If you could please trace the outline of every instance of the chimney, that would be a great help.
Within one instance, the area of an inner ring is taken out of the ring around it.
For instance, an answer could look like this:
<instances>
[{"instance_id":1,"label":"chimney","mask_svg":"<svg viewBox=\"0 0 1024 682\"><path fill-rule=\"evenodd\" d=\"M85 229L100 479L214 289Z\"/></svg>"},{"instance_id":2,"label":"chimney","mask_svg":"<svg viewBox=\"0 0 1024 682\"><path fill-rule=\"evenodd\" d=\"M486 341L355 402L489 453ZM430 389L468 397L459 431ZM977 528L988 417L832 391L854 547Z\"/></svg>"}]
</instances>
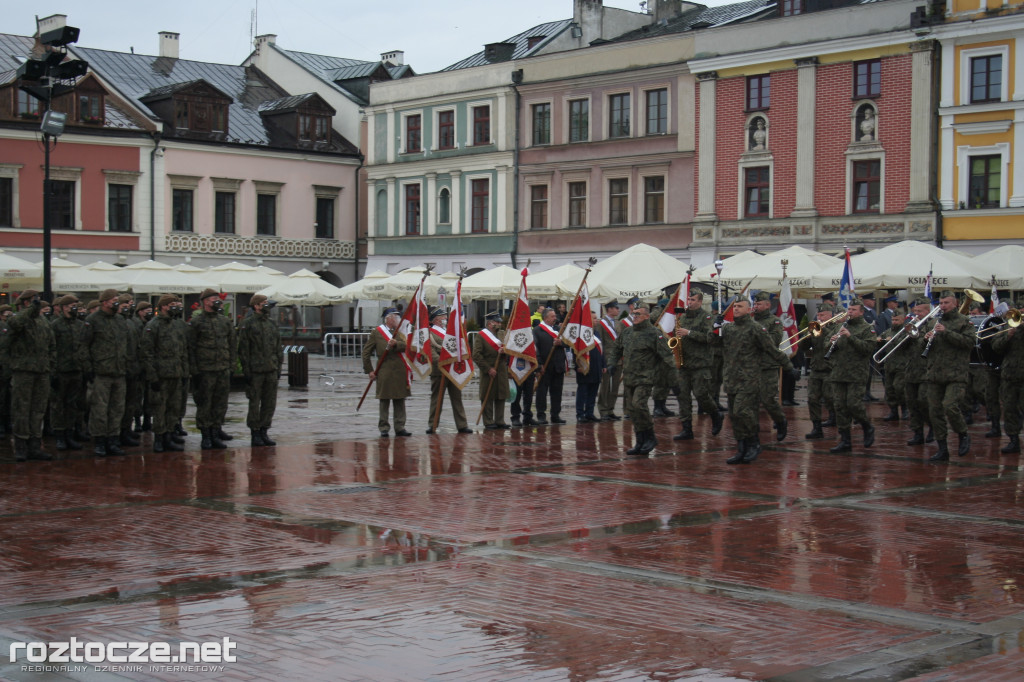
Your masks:
<instances>
[{"instance_id":1,"label":"chimney","mask_svg":"<svg viewBox=\"0 0 1024 682\"><path fill-rule=\"evenodd\" d=\"M381 53L381 62L388 62L394 66L400 66L404 65L404 51L400 50L394 50Z\"/></svg>"},{"instance_id":2,"label":"chimney","mask_svg":"<svg viewBox=\"0 0 1024 682\"><path fill-rule=\"evenodd\" d=\"M656 24L660 21L673 19L682 13L683 0L654 0L654 23Z\"/></svg>"},{"instance_id":3,"label":"chimney","mask_svg":"<svg viewBox=\"0 0 1024 682\"><path fill-rule=\"evenodd\" d=\"M604 12L603 0L574 0L573 22L579 27L581 45L588 45L593 41L602 37Z\"/></svg>"},{"instance_id":4,"label":"chimney","mask_svg":"<svg viewBox=\"0 0 1024 682\"><path fill-rule=\"evenodd\" d=\"M159 57L164 58L179 59L179 33L163 31L159 33Z\"/></svg>"},{"instance_id":5,"label":"chimney","mask_svg":"<svg viewBox=\"0 0 1024 682\"><path fill-rule=\"evenodd\" d=\"M37 25L38 36L52 30L64 28L67 25L66 20L68 15L62 14L55 14L38 20Z\"/></svg>"},{"instance_id":6,"label":"chimney","mask_svg":"<svg viewBox=\"0 0 1024 682\"><path fill-rule=\"evenodd\" d=\"M501 42L496 43L492 43L484 45L484 57L490 63L494 63L508 61L512 59L516 47L516 43Z\"/></svg>"},{"instance_id":7,"label":"chimney","mask_svg":"<svg viewBox=\"0 0 1024 682\"><path fill-rule=\"evenodd\" d=\"M266 45L275 45L277 36L276 34L265 34L257 36L254 40L254 50L258 56L261 52L261 48Z\"/></svg>"}]
</instances>

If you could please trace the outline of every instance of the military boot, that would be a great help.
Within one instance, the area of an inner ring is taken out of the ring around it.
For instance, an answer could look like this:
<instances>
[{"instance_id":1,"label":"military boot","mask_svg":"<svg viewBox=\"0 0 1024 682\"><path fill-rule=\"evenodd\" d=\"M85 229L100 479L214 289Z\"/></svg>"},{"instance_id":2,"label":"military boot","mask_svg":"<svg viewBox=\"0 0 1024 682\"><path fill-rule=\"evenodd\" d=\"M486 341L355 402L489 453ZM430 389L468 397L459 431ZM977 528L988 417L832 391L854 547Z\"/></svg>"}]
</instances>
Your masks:
<instances>
[{"instance_id":1,"label":"military boot","mask_svg":"<svg viewBox=\"0 0 1024 682\"><path fill-rule=\"evenodd\" d=\"M165 434L154 434L152 448L153 452L161 453L165 451L163 436Z\"/></svg>"},{"instance_id":2,"label":"military boot","mask_svg":"<svg viewBox=\"0 0 1024 682\"><path fill-rule=\"evenodd\" d=\"M8 430L6 425L1 419L0 422L0 437L6 437L8 434Z\"/></svg>"},{"instance_id":3,"label":"military boot","mask_svg":"<svg viewBox=\"0 0 1024 682\"><path fill-rule=\"evenodd\" d=\"M152 430L152 420L151 416L147 414L148 415L144 415L142 423L142 429L144 432Z\"/></svg>"},{"instance_id":4,"label":"military boot","mask_svg":"<svg viewBox=\"0 0 1024 682\"><path fill-rule=\"evenodd\" d=\"M225 432L222 427L218 426L215 430L213 436L218 439L222 441L228 441L233 440L233 436L230 435ZM225 447L224 445L220 447Z\"/></svg>"},{"instance_id":5,"label":"military boot","mask_svg":"<svg viewBox=\"0 0 1024 682\"><path fill-rule=\"evenodd\" d=\"M126 428L121 431L119 438L119 444L123 447L133 447L139 445L141 441L134 433L131 429Z\"/></svg>"},{"instance_id":6,"label":"military boot","mask_svg":"<svg viewBox=\"0 0 1024 682\"><path fill-rule=\"evenodd\" d=\"M1000 452L1006 454L1019 453L1021 452L1021 448L1018 435L1014 434L1009 436L1009 440L1007 445L1000 449Z\"/></svg>"},{"instance_id":7,"label":"military boot","mask_svg":"<svg viewBox=\"0 0 1024 682\"><path fill-rule=\"evenodd\" d=\"M901 407L901 418L904 420L908 420L910 417L908 406L904 405L902 406Z\"/></svg>"},{"instance_id":8,"label":"military boot","mask_svg":"<svg viewBox=\"0 0 1024 682\"><path fill-rule=\"evenodd\" d=\"M882 421L899 421L900 417L897 406L891 406L888 415L884 416Z\"/></svg>"},{"instance_id":9,"label":"military boot","mask_svg":"<svg viewBox=\"0 0 1024 682\"><path fill-rule=\"evenodd\" d=\"M997 419L991 423L990 430L985 433L983 437L990 438L1000 438L1002 435L1002 431L1000 423Z\"/></svg>"},{"instance_id":10,"label":"military boot","mask_svg":"<svg viewBox=\"0 0 1024 682\"><path fill-rule=\"evenodd\" d=\"M251 429L251 447L263 446L267 444L263 440L262 435L260 429Z\"/></svg>"},{"instance_id":11,"label":"military boot","mask_svg":"<svg viewBox=\"0 0 1024 682\"><path fill-rule=\"evenodd\" d=\"M55 433L55 446L58 451L64 451L69 449L68 444L66 438L66 430L57 430Z\"/></svg>"},{"instance_id":12,"label":"military boot","mask_svg":"<svg viewBox=\"0 0 1024 682\"><path fill-rule=\"evenodd\" d=\"M692 428L692 422L688 421L681 422L682 431L681 432L673 436L673 440L679 441L684 440L689 440L694 438L694 434Z\"/></svg>"},{"instance_id":13,"label":"military boot","mask_svg":"<svg viewBox=\"0 0 1024 682\"><path fill-rule=\"evenodd\" d=\"M264 443L267 446L275 446L277 443L268 436L268 427L264 427L260 429L260 433Z\"/></svg>"},{"instance_id":14,"label":"military boot","mask_svg":"<svg viewBox=\"0 0 1024 682\"><path fill-rule=\"evenodd\" d=\"M170 439L173 442L177 444L185 444L185 437L179 434L173 429L166 434Z\"/></svg>"},{"instance_id":15,"label":"military boot","mask_svg":"<svg viewBox=\"0 0 1024 682\"><path fill-rule=\"evenodd\" d=\"M819 420L815 421L812 421L813 430L805 435L805 439L811 440L818 439L822 439L824 436L822 429L822 422Z\"/></svg>"},{"instance_id":16,"label":"military boot","mask_svg":"<svg viewBox=\"0 0 1024 682\"><path fill-rule=\"evenodd\" d=\"M164 450L170 452L179 452L184 451L184 447L174 440L171 433L164 433L162 439Z\"/></svg>"},{"instance_id":17,"label":"military boot","mask_svg":"<svg viewBox=\"0 0 1024 682\"><path fill-rule=\"evenodd\" d=\"M82 444L74 438L74 429L67 429L64 434L67 447L67 449L74 451L78 451L83 449Z\"/></svg>"},{"instance_id":18,"label":"military boot","mask_svg":"<svg viewBox=\"0 0 1024 682\"><path fill-rule=\"evenodd\" d=\"M788 420L784 417L781 421L775 423L775 428L777 429L776 440L781 441L785 439L788 432ZM759 440L758 443L759 446Z\"/></svg>"},{"instance_id":19,"label":"military boot","mask_svg":"<svg viewBox=\"0 0 1024 682\"><path fill-rule=\"evenodd\" d=\"M135 433L142 433L143 429L140 416L136 415L133 419L133 429Z\"/></svg>"},{"instance_id":20,"label":"military boot","mask_svg":"<svg viewBox=\"0 0 1024 682\"><path fill-rule=\"evenodd\" d=\"M106 437L106 446L107 454L111 456L122 456L126 454L124 450L122 450L118 443L118 437Z\"/></svg>"},{"instance_id":21,"label":"military boot","mask_svg":"<svg viewBox=\"0 0 1024 682\"><path fill-rule=\"evenodd\" d=\"M912 438L906 442L906 445L911 446L916 445L920 445L925 443L923 428L919 428L914 430Z\"/></svg>"},{"instance_id":22,"label":"military boot","mask_svg":"<svg viewBox=\"0 0 1024 682\"><path fill-rule=\"evenodd\" d=\"M929 426L927 433L925 437L925 443L931 443L935 441L933 429Z\"/></svg>"},{"instance_id":23,"label":"military boot","mask_svg":"<svg viewBox=\"0 0 1024 682\"><path fill-rule=\"evenodd\" d=\"M852 451L851 433L849 429L840 429L839 433L840 437L840 441L837 445L830 449L830 452L835 453L840 453Z\"/></svg>"},{"instance_id":24,"label":"military boot","mask_svg":"<svg viewBox=\"0 0 1024 682\"><path fill-rule=\"evenodd\" d=\"M821 423L823 427L833 427L837 425L835 413L830 410L827 420Z\"/></svg>"},{"instance_id":25,"label":"military boot","mask_svg":"<svg viewBox=\"0 0 1024 682\"><path fill-rule=\"evenodd\" d=\"M747 446L743 458L743 463L750 463L754 462L762 451L762 447L759 440L759 436L755 435L754 437L746 440Z\"/></svg>"},{"instance_id":26,"label":"military boot","mask_svg":"<svg viewBox=\"0 0 1024 682\"><path fill-rule=\"evenodd\" d=\"M642 443L641 431L634 429L634 446L626 451L627 456L635 456L639 455L640 450Z\"/></svg>"},{"instance_id":27,"label":"military boot","mask_svg":"<svg viewBox=\"0 0 1024 682\"><path fill-rule=\"evenodd\" d=\"M187 436L188 432L184 428L179 420L174 427L174 434L183 437Z\"/></svg>"},{"instance_id":28,"label":"military boot","mask_svg":"<svg viewBox=\"0 0 1024 682\"><path fill-rule=\"evenodd\" d=\"M93 439L95 447L93 452L95 456L104 457L108 455L106 440L106 438L97 436Z\"/></svg>"},{"instance_id":29,"label":"military boot","mask_svg":"<svg viewBox=\"0 0 1024 682\"><path fill-rule=\"evenodd\" d=\"M746 452L748 439L738 439L737 444L737 453L725 461L729 465L743 463Z\"/></svg>"},{"instance_id":30,"label":"military boot","mask_svg":"<svg viewBox=\"0 0 1024 682\"><path fill-rule=\"evenodd\" d=\"M648 429L642 433L643 441L639 450L638 454L646 456L654 450L657 446L657 438L653 429Z\"/></svg>"},{"instance_id":31,"label":"military boot","mask_svg":"<svg viewBox=\"0 0 1024 682\"><path fill-rule=\"evenodd\" d=\"M15 461L20 462L26 461L28 457L27 440L15 437L14 440L14 449Z\"/></svg>"},{"instance_id":32,"label":"military boot","mask_svg":"<svg viewBox=\"0 0 1024 682\"><path fill-rule=\"evenodd\" d=\"M53 459L53 456L49 453L42 450L41 438L30 438L28 441L28 455L29 459L48 461Z\"/></svg>"},{"instance_id":33,"label":"military boot","mask_svg":"<svg viewBox=\"0 0 1024 682\"><path fill-rule=\"evenodd\" d=\"M718 435L723 427L724 421L724 415L722 411L717 411L717 410L711 414L712 424L712 429L711 431L712 435Z\"/></svg>"},{"instance_id":34,"label":"military boot","mask_svg":"<svg viewBox=\"0 0 1024 682\"><path fill-rule=\"evenodd\" d=\"M966 456L969 452L971 443L971 439L969 433L965 431L965 432L958 434L958 449L957 454L961 457Z\"/></svg>"},{"instance_id":35,"label":"military boot","mask_svg":"<svg viewBox=\"0 0 1024 682\"><path fill-rule=\"evenodd\" d=\"M665 417L674 416L675 413L670 411L667 407L667 400L654 400L654 409L652 413L653 417Z\"/></svg>"},{"instance_id":36,"label":"military boot","mask_svg":"<svg viewBox=\"0 0 1024 682\"><path fill-rule=\"evenodd\" d=\"M938 449L936 453L929 458L929 461L934 462L949 461L949 454L946 440L938 440L937 443Z\"/></svg>"},{"instance_id":37,"label":"military boot","mask_svg":"<svg viewBox=\"0 0 1024 682\"><path fill-rule=\"evenodd\" d=\"M200 430L202 435L201 445L201 449L207 450L208 449L213 449L213 444L211 436L211 430L208 428L204 428Z\"/></svg>"},{"instance_id":38,"label":"military boot","mask_svg":"<svg viewBox=\"0 0 1024 682\"><path fill-rule=\"evenodd\" d=\"M865 421L861 423L864 438L863 443L864 447L870 447L873 445L875 438L875 428L869 421Z\"/></svg>"},{"instance_id":39,"label":"military boot","mask_svg":"<svg viewBox=\"0 0 1024 682\"><path fill-rule=\"evenodd\" d=\"M219 427L213 427L208 429L212 447L215 449L223 449L227 447L220 436L220 431Z\"/></svg>"}]
</instances>

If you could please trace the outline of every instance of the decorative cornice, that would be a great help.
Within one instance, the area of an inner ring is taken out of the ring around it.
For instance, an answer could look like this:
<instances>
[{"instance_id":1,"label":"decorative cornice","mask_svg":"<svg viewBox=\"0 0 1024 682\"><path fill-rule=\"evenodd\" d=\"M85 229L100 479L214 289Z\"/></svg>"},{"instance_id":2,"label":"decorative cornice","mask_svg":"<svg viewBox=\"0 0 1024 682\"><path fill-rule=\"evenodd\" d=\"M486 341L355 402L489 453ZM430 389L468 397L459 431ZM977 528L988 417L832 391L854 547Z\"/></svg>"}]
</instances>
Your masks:
<instances>
[{"instance_id":1,"label":"decorative cornice","mask_svg":"<svg viewBox=\"0 0 1024 682\"><path fill-rule=\"evenodd\" d=\"M718 79L718 75L717 71L708 71L704 72L698 73L697 72L696 77L698 81L712 81Z\"/></svg>"},{"instance_id":2,"label":"decorative cornice","mask_svg":"<svg viewBox=\"0 0 1024 682\"><path fill-rule=\"evenodd\" d=\"M182 233L166 234L165 241L166 251L194 254L326 259L331 260L354 260L356 256L355 242L323 239L291 239L268 237L226 236L202 234Z\"/></svg>"},{"instance_id":3,"label":"decorative cornice","mask_svg":"<svg viewBox=\"0 0 1024 682\"><path fill-rule=\"evenodd\" d=\"M799 58L794 59L795 65L799 67L810 66L814 66L818 65L819 61L818 56L812 56Z\"/></svg>"}]
</instances>

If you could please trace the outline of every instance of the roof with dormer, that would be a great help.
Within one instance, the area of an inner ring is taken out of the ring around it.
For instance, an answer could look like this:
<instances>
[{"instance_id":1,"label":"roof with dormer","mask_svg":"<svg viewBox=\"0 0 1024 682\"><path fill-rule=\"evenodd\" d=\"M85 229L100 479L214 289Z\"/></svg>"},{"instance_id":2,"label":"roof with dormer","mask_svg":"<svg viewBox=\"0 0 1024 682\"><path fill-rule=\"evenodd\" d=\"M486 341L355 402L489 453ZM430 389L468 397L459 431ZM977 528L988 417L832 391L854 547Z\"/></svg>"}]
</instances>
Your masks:
<instances>
[{"instance_id":1,"label":"roof with dormer","mask_svg":"<svg viewBox=\"0 0 1024 682\"><path fill-rule=\"evenodd\" d=\"M368 61L288 50L272 43L273 48L322 80L331 84L347 97L361 106L367 105L369 101L346 87L341 82L370 77L382 67L393 81L415 73L409 65L394 65L389 62Z\"/></svg>"},{"instance_id":2,"label":"roof with dormer","mask_svg":"<svg viewBox=\"0 0 1024 682\"><path fill-rule=\"evenodd\" d=\"M530 28L502 42L516 44L511 59L517 59L535 54L540 51L557 36L569 29L572 23L572 18L549 22ZM450 71L484 65L492 63L485 57L485 51L481 51L445 68L440 71ZM532 46L530 44L531 38L542 38Z\"/></svg>"}]
</instances>

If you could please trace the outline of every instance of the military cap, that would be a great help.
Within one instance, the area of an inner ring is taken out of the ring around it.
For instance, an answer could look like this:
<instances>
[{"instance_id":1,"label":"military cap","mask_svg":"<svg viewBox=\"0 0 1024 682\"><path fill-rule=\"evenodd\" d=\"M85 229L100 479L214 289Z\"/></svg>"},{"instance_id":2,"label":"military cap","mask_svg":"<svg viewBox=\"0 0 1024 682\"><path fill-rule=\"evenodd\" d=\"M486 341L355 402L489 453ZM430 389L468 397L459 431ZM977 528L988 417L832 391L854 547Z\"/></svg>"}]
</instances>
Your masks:
<instances>
[{"instance_id":1,"label":"military cap","mask_svg":"<svg viewBox=\"0 0 1024 682\"><path fill-rule=\"evenodd\" d=\"M817 310L820 312L822 311L832 313L835 309L833 305L829 303L823 303L819 305Z\"/></svg>"},{"instance_id":2,"label":"military cap","mask_svg":"<svg viewBox=\"0 0 1024 682\"><path fill-rule=\"evenodd\" d=\"M147 309L152 308L151 303L147 301L143 301L138 304L136 308L136 312Z\"/></svg>"},{"instance_id":3,"label":"military cap","mask_svg":"<svg viewBox=\"0 0 1024 682\"><path fill-rule=\"evenodd\" d=\"M638 297L634 296L635 297L631 297L627 302L627 305L631 306L635 306L640 304L642 300Z\"/></svg>"},{"instance_id":4,"label":"military cap","mask_svg":"<svg viewBox=\"0 0 1024 682\"><path fill-rule=\"evenodd\" d=\"M100 303L106 302L108 300L113 299L118 297L118 292L114 289L106 289L100 293L98 301Z\"/></svg>"},{"instance_id":5,"label":"military cap","mask_svg":"<svg viewBox=\"0 0 1024 682\"><path fill-rule=\"evenodd\" d=\"M11 305L7 304L3 304L1 305L0 306L0 313L8 312L13 310Z\"/></svg>"},{"instance_id":6,"label":"military cap","mask_svg":"<svg viewBox=\"0 0 1024 682\"><path fill-rule=\"evenodd\" d=\"M769 291L762 290L757 293L754 297L754 301L768 301L771 299L771 295Z\"/></svg>"},{"instance_id":7,"label":"military cap","mask_svg":"<svg viewBox=\"0 0 1024 682\"><path fill-rule=\"evenodd\" d=\"M68 294L59 298L54 301L54 305L68 305L79 302L78 298L71 294Z\"/></svg>"},{"instance_id":8,"label":"military cap","mask_svg":"<svg viewBox=\"0 0 1024 682\"><path fill-rule=\"evenodd\" d=\"M428 319L432 321L437 317L445 314L445 310L439 307L429 308Z\"/></svg>"},{"instance_id":9,"label":"military cap","mask_svg":"<svg viewBox=\"0 0 1024 682\"><path fill-rule=\"evenodd\" d=\"M485 320L490 321L496 321L500 322L502 318L501 312L493 312L485 315ZM545 310L550 310L550 308L546 308Z\"/></svg>"},{"instance_id":10,"label":"military cap","mask_svg":"<svg viewBox=\"0 0 1024 682\"><path fill-rule=\"evenodd\" d=\"M254 294L250 299L249 305L254 306L265 302L268 300L266 296L259 294Z\"/></svg>"},{"instance_id":11,"label":"military cap","mask_svg":"<svg viewBox=\"0 0 1024 682\"><path fill-rule=\"evenodd\" d=\"M938 295L939 298L943 298L950 297L957 298L954 292L950 290L942 290Z\"/></svg>"},{"instance_id":12,"label":"military cap","mask_svg":"<svg viewBox=\"0 0 1024 682\"><path fill-rule=\"evenodd\" d=\"M219 296L219 292L212 288L205 288L201 293L198 300L202 301L212 296Z\"/></svg>"},{"instance_id":13,"label":"military cap","mask_svg":"<svg viewBox=\"0 0 1024 682\"><path fill-rule=\"evenodd\" d=\"M614 309L618 310L620 306L619 305L618 301L613 299L613 300L608 302L604 305L606 310L615 308Z\"/></svg>"},{"instance_id":14,"label":"military cap","mask_svg":"<svg viewBox=\"0 0 1024 682\"><path fill-rule=\"evenodd\" d=\"M885 299L885 303L894 302L898 302L899 298L895 295L884 298Z\"/></svg>"},{"instance_id":15,"label":"military cap","mask_svg":"<svg viewBox=\"0 0 1024 682\"><path fill-rule=\"evenodd\" d=\"M826 293L821 296L821 300L830 302L834 301L834 294L832 293Z\"/></svg>"},{"instance_id":16,"label":"military cap","mask_svg":"<svg viewBox=\"0 0 1024 682\"><path fill-rule=\"evenodd\" d=\"M22 292L18 298L18 301L27 300L31 299L40 294L38 291L31 289L27 289Z\"/></svg>"},{"instance_id":17,"label":"military cap","mask_svg":"<svg viewBox=\"0 0 1024 682\"><path fill-rule=\"evenodd\" d=\"M848 307L854 305L863 306L863 300L860 298L853 298L848 302Z\"/></svg>"},{"instance_id":18,"label":"military cap","mask_svg":"<svg viewBox=\"0 0 1024 682\"><path fill-rule=\"evenodd\" d=\"M127 293L123 293L118 296L118 303L130 303L133 301L133 297Z\"/></svg>"},{"instance_id":19,"label":"military cap","mask_svg":"<svg viewBox=\"0 0 1024 682\"><path fill-rule=\"evenodd\" d=\"M865 293L860 297L862 300L869 300L874 301L875 297L874 292L870 291L869 291Z\"/></svg>"},{"instance_id":20,"label":"military cap","mask_svg":"<svg viewBox=\"0 0 1024 682\"><path fill-rule=\"evenodd\" d=\"M157 303L158 308L178 302L179 298L173 294L166 294L161 296Z\"/></svg>"},{"instance_id":21,"label":"military cap","mask_svg":"<svg viewBox=\"0 0 1024 682\"><path fill-rule=\"evenodd\" d=\"M101 300L95 299L90 301L87 305L87 310L90 311L94 310L101 305Z\"/></svg>"},{"instance_id":22,"label":"military cap","mask_svg":"<svg viewBox=\"0 0 1024 682\"><path fill-rule=\"evenodd\" d=\"M394 307L388 307L382 312L382 317L385 318L389 315L394 314L399 314L399 310Z\"/></svg>"}]
</instances>

